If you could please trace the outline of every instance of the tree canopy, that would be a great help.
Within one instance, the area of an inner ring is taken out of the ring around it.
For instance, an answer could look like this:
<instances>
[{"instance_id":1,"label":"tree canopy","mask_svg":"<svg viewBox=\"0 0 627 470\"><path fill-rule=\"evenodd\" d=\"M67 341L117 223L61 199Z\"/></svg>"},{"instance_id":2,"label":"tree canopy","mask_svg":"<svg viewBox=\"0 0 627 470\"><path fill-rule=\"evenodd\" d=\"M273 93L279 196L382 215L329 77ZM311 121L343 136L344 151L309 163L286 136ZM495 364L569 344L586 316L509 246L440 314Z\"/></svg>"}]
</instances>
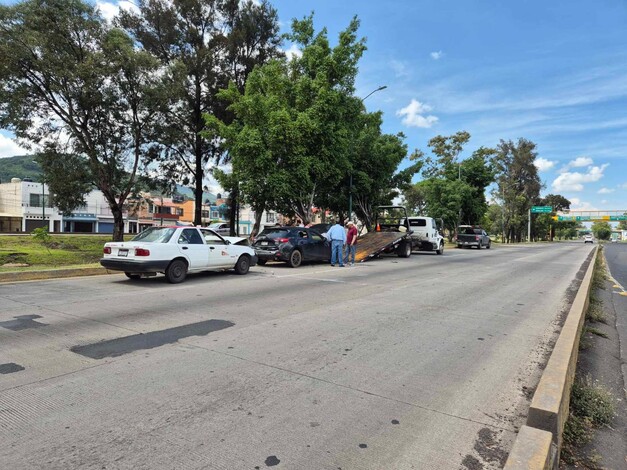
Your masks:
<instances>
[{"instance_id":1,"label":"tree canopy","mask_svg":"<svg viewBox=\"0 0 627 470\"><path fill-rule=\"evenodd\" d=\"M135 49L132 41L123 31L108 26L94 6L79 0L28 0L11 6L0 6L0 127L11 129L19 139L42 150L39 161L46 167L46 159L70 154L85 158L85 181L91 182L101 190L114 215L114 239L121 240L123 235L123 210L125 201L134 188L138 168L145 153L146 133L154 116L152 105L156 84L157 63L149 54ZM66 198L67 208L80 202L80 198Z\"/></svg>"}]
</instances>

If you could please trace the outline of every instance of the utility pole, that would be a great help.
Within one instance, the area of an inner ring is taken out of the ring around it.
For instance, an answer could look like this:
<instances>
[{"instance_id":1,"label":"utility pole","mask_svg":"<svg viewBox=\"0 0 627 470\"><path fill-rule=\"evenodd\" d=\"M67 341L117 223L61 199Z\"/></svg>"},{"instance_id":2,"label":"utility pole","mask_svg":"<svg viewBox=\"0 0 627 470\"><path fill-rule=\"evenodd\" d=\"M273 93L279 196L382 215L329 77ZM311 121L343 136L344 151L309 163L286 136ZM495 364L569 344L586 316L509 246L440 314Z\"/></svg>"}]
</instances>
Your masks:
<instances>
[{"instance_id":1,"label":"utility pole","mask_svg":"<svg viewBox=\"0 0 627 470\"><path fill-rule=\"evenodd\" d=\"M352 220L352 198L353 180L352 167L349 177L349 199L348 216L348 220ZM360 100L363 104L363 101L373 94L379 91L386 89L388 85L384 85L378 87Z\"/></svg>"},{"instance_id":2,"label":"utility pole","mask_svg":"<svg viewBox=\"0 0 627 470\"><path fill-rule=\"evenodd\" d=\"M530 242L531 242L530 236L531 230L531 210L529 207L528 212L528 234L527 241Z\"/></svg>"}]
</instances>

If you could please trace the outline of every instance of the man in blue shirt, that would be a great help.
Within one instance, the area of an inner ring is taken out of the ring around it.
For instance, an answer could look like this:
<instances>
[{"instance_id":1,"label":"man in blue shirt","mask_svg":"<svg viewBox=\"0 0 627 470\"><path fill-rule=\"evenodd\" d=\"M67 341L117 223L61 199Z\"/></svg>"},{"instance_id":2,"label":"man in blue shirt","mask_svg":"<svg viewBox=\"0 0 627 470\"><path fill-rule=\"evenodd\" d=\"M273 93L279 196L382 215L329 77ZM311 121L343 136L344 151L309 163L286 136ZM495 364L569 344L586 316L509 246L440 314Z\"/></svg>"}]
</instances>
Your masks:
<instances>
[{"instance_id":1,"label":"man in blue shirt","mask_svg":"<svg viewBox=\"0 0 627 470\"><path fill-rule=\"evenodd\" d=\"M331 227L327 233L327 237L331 240L331 266L335 266L336 262L338 262L340 267L344 267L342 254L343 248L346 242L346 233L344 227L340 223L338 219L335 225Z\"/></svg>"}]
</instances>

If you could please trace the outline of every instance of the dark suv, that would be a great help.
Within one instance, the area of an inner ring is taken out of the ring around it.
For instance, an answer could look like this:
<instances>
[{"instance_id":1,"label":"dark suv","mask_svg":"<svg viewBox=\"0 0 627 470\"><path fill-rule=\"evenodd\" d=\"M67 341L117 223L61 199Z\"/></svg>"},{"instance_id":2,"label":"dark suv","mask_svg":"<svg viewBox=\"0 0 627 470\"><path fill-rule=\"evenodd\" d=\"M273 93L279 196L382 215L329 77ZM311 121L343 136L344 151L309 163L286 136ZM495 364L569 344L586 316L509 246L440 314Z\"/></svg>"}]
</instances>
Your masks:
<instances>
[{"instance_id":1,"label":"dark suv","mask_svg":"<svg viewBox=\"0 0 627 470\"><path fill-rule=\"evenodd\" d=\"M309 228L299 227L275 227L264 229L259 235L252 246L258 257L258 264L262 265L271 260L287 262L292 267L299 267L303 261L324 261L328 262L330 259L330 243L318 232Z\"/></svg>"}]
</instances>

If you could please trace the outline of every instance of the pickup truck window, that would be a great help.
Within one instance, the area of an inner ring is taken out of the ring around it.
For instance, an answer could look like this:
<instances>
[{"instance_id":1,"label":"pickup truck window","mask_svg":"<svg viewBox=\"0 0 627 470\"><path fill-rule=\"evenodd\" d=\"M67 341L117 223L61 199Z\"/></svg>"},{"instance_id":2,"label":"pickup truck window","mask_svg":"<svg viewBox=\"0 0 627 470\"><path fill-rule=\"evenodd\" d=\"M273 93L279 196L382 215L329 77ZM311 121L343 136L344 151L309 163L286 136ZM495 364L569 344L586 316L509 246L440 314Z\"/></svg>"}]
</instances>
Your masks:
<instances>
[{"instance_id":1,"label":"pickup truck window","mask_svg":"<svg viewBox=\"0 0 627 470\"><path fill-rule=\"evenodd\" d=\"M415 226L422 227L426 226L426 220L424 219L410 219L409 222L410 222L410 226Z\"/></svg>"}]
</instances>

